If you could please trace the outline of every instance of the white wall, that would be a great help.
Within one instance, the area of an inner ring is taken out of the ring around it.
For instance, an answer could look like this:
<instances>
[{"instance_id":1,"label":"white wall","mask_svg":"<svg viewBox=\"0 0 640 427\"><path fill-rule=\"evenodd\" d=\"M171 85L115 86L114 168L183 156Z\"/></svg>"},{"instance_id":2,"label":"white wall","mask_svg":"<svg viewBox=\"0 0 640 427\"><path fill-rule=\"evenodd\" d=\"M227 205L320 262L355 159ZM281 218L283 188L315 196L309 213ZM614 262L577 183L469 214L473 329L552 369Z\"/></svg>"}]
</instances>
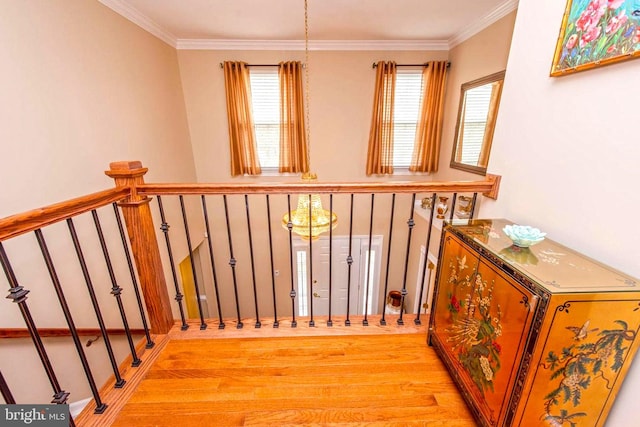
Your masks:
<instances>
[{"instance_id":1,"label":"white wall","mask_svg":"<svg viewBox=\"0 0 640 427\"><path fill-rule=\"evenodd\" d=\"M565 2L543 2L532 0L520 0L501 105L488 171L504 176L498 202L482 204L481 217L505 217L519 223L534 225L548 232L551 238L636 277L640 277L640 231L634 220L640 208L640 193L637 188L639 178L640 148L638 141L638 101L640 97L640 60L634 60L558 78L550 78L549 73ZM608 426L629 426L637 417L637 395L640 391L640 363L636 359L610 415Z\"/></svg>"},{"instance_id":2,"label":"white wall","mask_svg":"<svg viewBox=\"0 0 640 427\"><path fill-rule=\"evenodd\" d=\"M20 0L0 3L0 116L0 143L2 147L0 158L0 217L112 187L114 181L103 174L113 160L141 160L150 170L148 178L155 180L194 181L195 173L176 50L96 1L76 0L58 0L48 1Z\"/></svg>"},{"instance_id":3,"label":"white wall","mask_svg":"<svg viewBox=\"0 0 640 427\"><path fill-rule=\"evenodd\" d=\"M152 182L195 182L196 176L176 50L97 1L75 0L55 0L49 1L26 0L0 3L0 120L0 217L6 216L112 187L115 183L103 173L112 161L140 159L149 170L146 179ZM174 234L182 233L179 207L171 199L167 204L167 213ZM187 253L185 241L174 238L176 260L181 260ZM202 238L202 226L195 220L190 223L195 246ZM31 259L23 256L11 258L17 267L26 263L26 274L32 274ZM61 241L68 241L66 230L61 230ZM10 256L20 251L7 248ZM0 320L4 320L6 314L0 311ZM152 208L155 215L157 207L154 201ZM4 283L4 275L0 275L0 284ZM89 256L99 254L90 250Z\"/></svg>"},{"instance_id":4,"label":"white wall","mask_svg":"<svg viewBox=\"0 0 640 427\"><path fill-rule=\"evenodd\" d=\"M345 181L432 180L430 175L418 174L390 177L366 177L365 170L376 73L371 64L380 60L393 60L399 63L421 63L432 60L447 60L448 51L312 51L309 55L309 117L311 169L317 173L320 181ZM304 51L214 51L180 50L178 55L198 180L202 182L247 182L299 180L299 176L285 177L230 177L229 144L223 70L218 65L227 60L241 60L250 63L266 63L275 64L284 60L304 60Z\"/></svg>"},{"instance_id":5,"label":"white wall","mask_svg":"<svg viewBox=\"0 0 640 427\"><path fill-rule=\"evenodd\" d=\"M195 172L176 50L96 1L78 0L21 0L0 2L0 218L16 213L113 187L113 180L103 174L113 160L141 160L150 170L147 178L151 181L195 181ZM38 327L66 327L65 321L32 233L3 243L20 283L30 290L28 302ZM43 229L77 327L97 327L81 272L64 223ZM33 349L22 340L0 346L0 367L18 402L41 401L51 390ZM85 214L75 222L107 327L122 327L115 300L111 294L105 264L90 216ZM69 339L47 340L47 350L54 361L61 384L71 393L71 402L87 397L88 389ZM123 296L131 327L141 327L136 307L112 211L110 205L99 212L119 284L124 288ZM4 298L9 285L0 272L0 287L3 291L0 306L0 327L25 327L17 306ZM98 345L87 350L99 387L109 375L109 364L105 362L103 347ZM173 207L169 213L176 233L182 231ZM174 250L184 256L184 243L178 240ZM28 382L19 376L23 369L29 370ZM118 351L121 359L126 352Z\"/></svg>"},{"instance_id":6,"label":"white wall","mask_svg":"<svg viewBox=\"0 0 640 427\"><path fill-rule=\"evenodd\" d=\"M456 129L461 89L462 84L506 69L516 14L515 10L493 24L451 49L449 56L451 63L448 77L439 166L438 172L434 176L435 180L443 181L464 180L477 180L482 178L481 176L449 167Z\"/></svg>"}]
</instances>

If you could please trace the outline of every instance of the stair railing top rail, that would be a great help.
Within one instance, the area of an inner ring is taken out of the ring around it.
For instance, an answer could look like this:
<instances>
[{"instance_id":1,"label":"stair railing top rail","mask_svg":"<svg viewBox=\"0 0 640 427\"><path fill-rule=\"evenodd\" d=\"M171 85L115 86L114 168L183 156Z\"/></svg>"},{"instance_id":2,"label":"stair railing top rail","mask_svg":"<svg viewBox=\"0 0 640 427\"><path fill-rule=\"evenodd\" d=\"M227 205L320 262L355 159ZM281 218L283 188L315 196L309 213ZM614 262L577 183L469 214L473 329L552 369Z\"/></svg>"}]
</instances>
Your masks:
<instances>
[{"instance_id":1,"label":"stair railing top rail","mask_svg":"<svg viewBox=\"0 0 640 427\"><path fill-rule=\"evenodd\" d=\"M334 182L318 182L310 184L300 182L292 183L262 183L258 184L250 183L148 183L136 185L137 195L197 195L264 194L283 194L332 193L336 194L367 193L420 193L443 192L474 192L483 193L486 197L495 198L497 194L499 182L499 176L488 174L485 180L479 181L436 181L426 182L404 181L382 182L356 182L352 183Z\"/></svg>"},{"instance_id":2,"label":"stair railing top rail","mask_svg":"<svg viewBox=\"0 0 640 427\"><path fill-rule=\"evenodd\" d=\"M8 240L12 238L73 217L124 199L130 194L130 188L124 187L119 187L93 193L40 208L35 209L0 219L0 241Z\"/></svg>"},{"instance_id":3,"label":"stair railing top rail","mask_svg":"<svg viewBox=\"0 0 640 427\"><path fill-rule=\"evenodd\" d=\"M319 183L310 184L302 183L265 183L261 184L245 183L177 183L139 184L135 186L138 196L156 195L221 194L269 194L278 193L282 194L329 193L394 193L447 192L477 192L494 199L498 193L499 177L488 174L484 181L404 182ZM116 188L100 191L0 219L0 242L35 230L129 197L133 191L131 187L121 186Z\"/></svg>"}]
</instances>

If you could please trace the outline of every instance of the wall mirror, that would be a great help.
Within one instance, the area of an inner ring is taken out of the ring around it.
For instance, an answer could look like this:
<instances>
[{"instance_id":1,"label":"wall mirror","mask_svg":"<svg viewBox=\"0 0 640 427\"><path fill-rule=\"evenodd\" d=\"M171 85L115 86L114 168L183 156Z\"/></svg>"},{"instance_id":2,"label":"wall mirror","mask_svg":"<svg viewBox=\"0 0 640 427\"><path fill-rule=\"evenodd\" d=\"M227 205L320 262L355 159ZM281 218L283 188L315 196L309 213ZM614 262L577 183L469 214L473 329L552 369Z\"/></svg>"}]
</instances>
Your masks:
<instances>
[{"instance_id":1,"label":"wall mirror","mask_svg":"<svg viewBox=\"0 0 640 427\"><path fill-rule=\"evenodd\" d=\"M462 84L457 122L450 167L474 173L485 175L489 157L505 72L502 71Z\"/></svg>"}]
</instances>

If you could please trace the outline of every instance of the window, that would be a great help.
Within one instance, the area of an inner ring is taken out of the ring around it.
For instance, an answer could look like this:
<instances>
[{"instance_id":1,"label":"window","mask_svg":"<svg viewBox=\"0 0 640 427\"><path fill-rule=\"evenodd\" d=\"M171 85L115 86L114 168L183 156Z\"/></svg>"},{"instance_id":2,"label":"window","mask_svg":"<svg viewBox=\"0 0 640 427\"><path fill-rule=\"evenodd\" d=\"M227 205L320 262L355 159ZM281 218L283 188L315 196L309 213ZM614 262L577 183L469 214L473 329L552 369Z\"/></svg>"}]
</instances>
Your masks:
<instances>
[{"instance_id":1,"label":"window","mask_svg":"<svg viewBox=\"0 0 640 427\"><path fill-rule=\"evenodd\" d=\"M307 307L308 296L307 269L307 254L306 249L296 251L297 268L298 300L298 316L308 316L308 305Z\"/></svg>"},{"instance_id":2,"label":"window","mask_svg":"<svg viewBox=\"0 0 640 427\"><path fill-rule=\"evenodd\" d=\"M394 133L393 164L394 168L406 169L410 166L413 151L422 95L423 91L422 70L398 70L396 77L396 82L394 98Z\"/></svg>"},{"instance_id":3,"label":"window","mask_svg":"<svg viewBox=\"0 0 640 427\"><path fill-rule=\"evenodd\" d=\"M258 70L250 69L250 78L252 105L257 148L259 161L263 170L270 171L277 171L279 164L280 110L279 101L280 93L278 69L260 69Z\"/></svg>"},{"instance_id":4,"label":"window","mask_svg":"<svg viewBox=\"0 0 640 427\"><path fill-rule=\"evenodd\" d=\"M465 91L465 110L463 131L464 149L461 154L461 162L467 164L475 164L480 156L481 147L484 141L485 131L493 86L489 84L481 86Z\"/></svg>"}]
</instances>

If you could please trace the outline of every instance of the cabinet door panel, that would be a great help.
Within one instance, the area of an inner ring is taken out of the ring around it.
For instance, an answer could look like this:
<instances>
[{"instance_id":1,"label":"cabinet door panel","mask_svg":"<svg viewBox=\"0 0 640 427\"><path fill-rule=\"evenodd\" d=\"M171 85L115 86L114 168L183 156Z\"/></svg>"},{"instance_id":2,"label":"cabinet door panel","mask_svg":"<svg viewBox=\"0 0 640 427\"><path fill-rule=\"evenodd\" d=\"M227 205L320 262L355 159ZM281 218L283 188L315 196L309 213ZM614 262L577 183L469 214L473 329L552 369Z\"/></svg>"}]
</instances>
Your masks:
<instances>
[{"instance_id":1,"label":"cabinet door panel","mask_svg":"<svg viewBox=\"0 0 640 427\"><path fill-rule=\"evenodd\" d=\"M434 299L434 308L431 333L437 336L440 343L449 353L453 351L451 340L453 333L449 329L452 323L453 316L465 309L465 302L462 298L466 289L470 286L472 278L476 273L478 266L478 255L470 250L456 239L446 236L440 262L438 282Z\"/></svg>"},{"instance_id":2,"label":"cabinet door panel","mask_svg":"<svg viewBox=\"0 0 640 427\"><path fill-rule=\"evenodd\" d=\"M533 366L535 378L532 388L525 398L526 408L522 418L532 425L540 426L557 425L598 426L604 424L608 410L614 398L637 345L637 335L640 328L639 299L625 299L621 296L601 300L577 300L576 296L569 296L563 299L557 298L553 300L555 306L548 335L543 343L544 347L540 360Z\"/></svg>"},{"instance_id":3,"label":"cabinet door panel","mask_svg":"<svg viewBox=\"0 0 640 427\"><path fill-rule=\"evenodd\" d=\"M435 332L439 345L444 349L448 366L459 376L469 397L487 425L498 425L502 420L507 409L537 300L531 293L495 267L483 260L475 261L472 254L464 248L452 250L456 245L449 245L445 250L443 269L449 267L449 273L441 275L436 311ZM464 255L469 266L465 268Z\"/></svg>"}]
</instances>

